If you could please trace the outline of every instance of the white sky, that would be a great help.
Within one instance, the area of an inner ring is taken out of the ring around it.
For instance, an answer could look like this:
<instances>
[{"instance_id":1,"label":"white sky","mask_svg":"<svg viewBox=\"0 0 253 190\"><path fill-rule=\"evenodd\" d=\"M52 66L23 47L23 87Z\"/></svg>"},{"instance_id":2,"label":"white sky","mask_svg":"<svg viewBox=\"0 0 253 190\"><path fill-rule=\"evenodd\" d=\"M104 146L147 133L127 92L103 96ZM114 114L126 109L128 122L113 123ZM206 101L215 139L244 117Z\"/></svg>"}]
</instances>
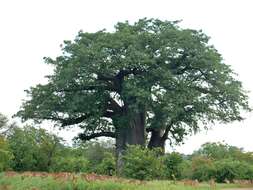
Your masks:
<instances>
[{"instance_id":1,"label":"white sky","mask_svg":"<svg viewBox=\"0 0 253 190\"><path fill-rule=\"evenodd\" d=\"M49 56L54 57L60 54L60 49L59 45L65 40L72 40L79 30L94 32L104 28L111 29L119 21L123 21L127 20L134 21L144 17L171 20L183 20L181 26L196 29L202 29L208 35L212 37L211 42L223 56L226 63L232 65L232 68L239 74L239 78L243 83L245 88L253 92L252 78L253 30L252 20L253 16L253 0L247 0L147 0L109 0L105 1L93 0L26 0L0 0L0 108L0 112L10 117L18 110L21 104L21 100L25 98L24 89L28 89L30 86L46 81L43 77L49 73L50 69L47 65L43 63L43 56ZM199 134L188 138L183 146L174 148L182 153L190 153L204 143L208 141L220 141L224 140L229 144L245 148L245 150L253 151L253 142L252 138L253 130L253 115L248 113L246 121L240 123L236 122L228 125L216 125L211 131L203 132ZM69 139L73 132L61 132L61 135ZM253 93L250 93L250 98L251 104L253 107Z\"/></svg>"}]
</instances>

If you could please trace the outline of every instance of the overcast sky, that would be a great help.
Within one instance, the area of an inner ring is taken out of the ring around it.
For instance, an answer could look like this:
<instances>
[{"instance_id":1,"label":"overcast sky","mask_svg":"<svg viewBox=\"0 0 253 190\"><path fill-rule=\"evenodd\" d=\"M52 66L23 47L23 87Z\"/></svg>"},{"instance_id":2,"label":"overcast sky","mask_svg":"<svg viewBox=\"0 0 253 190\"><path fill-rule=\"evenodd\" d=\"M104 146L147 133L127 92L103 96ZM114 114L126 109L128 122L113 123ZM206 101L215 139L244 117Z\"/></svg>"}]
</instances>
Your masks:
<instances>
[{"instance_id":1,"label":"overcast sky","mask_svg":"<svg viewBox=\"0 0 253 190\"><path fill-rule=\"evenodd\" d=\"M180 26L195 29L202 29L207 35L211 36L211 42L222 55L226 63L232 65L232 67L238 75L239 79L243 82L244 88L250 91L250 102L253 107L253 68L252 64L253 44L253 26L252 22L253 14L253 0L247 0L142 0L109 0L105 1L93 0L14 0L0 0L0 112L10 117L18 110L25 95L24 90L35 84L47 82L43 77L49 74L52 69L42 62L44 56L54 57L60 54L60 49L59 45L65 40L73 40L79 30L94 32L104 28L111 30L118 21L123 21L128 20L132 22L144 17L171 20L183 20ZM224 141L229 144L241 147L248 151L253 151L253 114L247 114L244 122L235 122L231 124L223 125L216 124L211 131L206 131L188 138L183 145L174 149L184 153L190 153L204 143L210 141ZM70 139L70 132L60 132L66 139Z\"/></svg>"}]
</instances>

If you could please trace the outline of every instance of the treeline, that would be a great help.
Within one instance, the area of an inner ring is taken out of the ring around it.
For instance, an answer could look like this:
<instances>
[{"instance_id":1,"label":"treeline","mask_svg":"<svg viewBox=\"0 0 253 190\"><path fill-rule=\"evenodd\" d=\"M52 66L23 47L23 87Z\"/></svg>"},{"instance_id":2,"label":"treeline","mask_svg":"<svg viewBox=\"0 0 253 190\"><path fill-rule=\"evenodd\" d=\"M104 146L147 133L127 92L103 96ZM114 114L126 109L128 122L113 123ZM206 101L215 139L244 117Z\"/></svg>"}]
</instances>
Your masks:
<instances>
[{"instance_id":1,"label":"treeline","mask_svg":"<svg viewBox=\"0 0 253 190\"><path fill-rule=\"evenodd\" d=\"M22 127L24 128L15 127L10 130L6 136L0 136L0 171L12 170L17 171L34 171L57 172L93 172L110 175L114 175L115 167L115 162L113 154L113 147L110 141L101 143L97 142L90 142L76 145L72 147L65 145L63 140L55 135L48 133L46 130L29 126Z\"/></svg>"},{"instance_id":2,"label":"treeline","mask_svg":"<svg viewBox=\"0 0 253 190\"><path fill-rule=\"evenodd\" d=\"M191 155L183 155L176 152L168 153L162 156L159 156L159 150L148 150L141 147L130 147L125 157L126 163L124 170L124 174L129 177L140 179L169 179L174 180L189 179L201 181L215 180L217 182L232 182L235 180L253 180L253 153L243 151L242 149L222 143L207 143L202 145L200 149L196 151Z\"/></svg>"},{"instance_id":3,"label":"treeline","mask_svg":"<svg viewBox=\"0 0 253 190\"><path fill-rule=\"evenodd\" d=\"M28 126L20 128L14 124L7 125L7 120L2 119L0 121L0 171L14 170L15 171L34 171L57 172L94 172L98 174L111 175L116 175L115 163L114 146L113 141L96 141L83 143L77 142L72 146L67 146L61 138L48 132L44 129ZM231 182L236 179L243 179L248 180L253 179L253 154L249 152L245 152L239 148L222 143L206 143L198 150L191 155L185 155L174 152L162 155L160 149L149 150L140 146L130 146L125 154L124 158L125 162L122 175L125 177L144 180L157 179L169 179L173 180L188 179L196 179L200 181L206 181L212 179L218 182Z\"/></svg>"}]
</instances>

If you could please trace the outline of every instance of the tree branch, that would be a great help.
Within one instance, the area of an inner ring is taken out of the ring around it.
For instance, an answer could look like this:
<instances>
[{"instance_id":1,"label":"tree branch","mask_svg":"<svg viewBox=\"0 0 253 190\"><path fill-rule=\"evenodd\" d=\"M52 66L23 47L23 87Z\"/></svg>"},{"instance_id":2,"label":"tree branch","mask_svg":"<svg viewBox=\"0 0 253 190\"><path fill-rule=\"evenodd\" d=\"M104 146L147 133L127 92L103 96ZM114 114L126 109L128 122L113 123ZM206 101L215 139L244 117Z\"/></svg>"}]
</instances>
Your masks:
<instances>
[{"instance_id":1,"label":"tree branch","mask_svg":"<svg viewBox=\"0 0 253 190\"><path fill-rule=\"evenodd\" d=\"M46 117L38 118L36 119L49 120L56 121L60 122L62 127L63 127L76 124L83 122L84 120L91 116L91 114L86 114L88 115L83 115L79 117L75 118L67 118L65 119L57 117Z\"/></svg>"},{"instance_id":2,"label":"tree branch","mask_svg":"<svg viewBox=\"0 0 253 190\"><path fill-rule=\"evenodd\" d=\"M164 133L161 139L165 141L168 137L168 133L169 133L174 123L175 122L171 121L170 124L167 125Z\"/></svg>"},{"instance_id":3,"label":"tree branch","mask_svg":"<svg viewBox=\"0 0 253 190\"><path fill-rule=\"evenodd\" d=\"M177 124L175 123L180 122L184 120L184 116L190 113L195 109L191 108L189 110L185 110L184 108L184 112L182 112L176 116L177 117L170 121L170 122L166 127L165 131L162 137L163 141L164 140L168 139L168 135L172 128L174 124Z\"/></svg>"},{"instance_id":4,"label":"tree branch","mask_svg":"<svg viewBox=\"0 0 253 190\"><path fill-rule=\"evenodd\" d=\"M195 87L191 87L204 94L218 95L222 93L223 92L212 91L208 89L197 86L193 86Z\"/></svg>"},{"instance_id":5,"label":"tree branch","mask_svg":"<svg viewBox=\"0 0 253 190\"><path fill-rule=\"evenodd\" d=\"M133 68L131 69L126 69L120 70L118 74L117 73L116 78L120 78L120 79L125 77L126 76L130 74L137 75L142 73L146 71L142 70L138 70L137 68Z\"/></svg>"},{"instance_id":6,"label":"tree branch","mask_svg":"<svg viewBox=\"0 0 253 190\"><path fill-rule=\"evenodd\" d=\"M82 133L78 135L78 138L84 141L86 141L99 137L107 137L116 138L116 136L114 132L98 132L100 133L96 133L89 135L85 135L87 134Z\"/></svg>"},{"instance_id":7,"label":"tree branch","mask_svg":"<svg viewBox=\"0 0 253 190\"><path fill-rule=\"evenodd\" d=\"M78 124L82 122L92 116L94 114L89 113L91 114L87 114L76 118L71 118L63 120L61 120L62 126L62 127L71 125ZM105 111L103 115L100 117L105 117L112 118L110 117L114 116L114 112Z\"/></svg>"},{"instance_id":8,"label":"tree branch","mask_svg":"<svg viewBox=\"0 0 253 190\"><path fill-rule=\"evenodd\" d=\"M115 112L107 111L101 116L104 117L110 118L113 117L115 114Z\"/></svg>"},{"instance_id":9,"label":"tree branch","mask_svg":"<svg viewBox=\"0 0 253 190\"><path fill-rule=\"evenodd\" d=\"M108 108L112 110L116 113L120 113L122 111L122 107L116 102L117 101L112 98L110 98L109 103L109 107Z\"/></svg>"},{"instance_id":10,"label":"tree branch","mask_svg":"<svg viewBox=\"0 0 253 190\"><path fill-rule=\"evenodd\" d=\"M66 119L61 121L62 125L61 124L62 127L71 125L78 124L82 122L86 119L92 115L90 114L86 114L88 115L84 115L76 118L72 118Z\"/></svg>"},{"instance_id":11,"label":"tree branch","mask_svg":"<svg viewBox=\"0 0 253 190\"><path fill-rule=\"evenodd\" d=\"M101 86L103 85L88 85L84 86L76 86L76 87L61 89L57 91L60 92L68 92L83 91L89 91L101 89L112 91L116 91L116 89L111 85Z\"/></svg>"},{"instance_id":12,"label":"tree branch","mask_svg":"<svg viewBox=\"0 0 253 190\"><path fill-rule=\"evenodd\" d=\"M113 81L114 79L114 77L112 76L106 76L100 73L97 73L97 79L100 80L108 82L109 81Z\"/></svg>"}]
</instances>

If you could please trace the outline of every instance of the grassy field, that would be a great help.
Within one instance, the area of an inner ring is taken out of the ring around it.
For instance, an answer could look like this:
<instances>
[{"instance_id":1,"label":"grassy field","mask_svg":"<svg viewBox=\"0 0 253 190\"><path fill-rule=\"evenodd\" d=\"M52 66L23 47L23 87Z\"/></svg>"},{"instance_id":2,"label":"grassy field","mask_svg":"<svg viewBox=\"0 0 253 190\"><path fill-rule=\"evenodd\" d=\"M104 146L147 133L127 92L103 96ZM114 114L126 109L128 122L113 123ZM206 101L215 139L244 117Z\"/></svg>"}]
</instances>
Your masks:
<instances>
[{"instance_id":1,"label":"grassy field","mask_svg":"<svg viewBox=\"0 0 253 190\"><path fill-rule=\"evenodd\" d=\"M85 174L75 175L68 173L62 173L52 174L44 173L28 172L19 174L12 172L7 173L0 173L0 190L197 190L205 190L229 188L237 187L241 187L241 185L235 184L217 184L201 183L197 183L193 181L178 182L166 181L144 181L130 180L124 179L105 176L100 176L92 174Z\"/></svg>"}]
</instances>

